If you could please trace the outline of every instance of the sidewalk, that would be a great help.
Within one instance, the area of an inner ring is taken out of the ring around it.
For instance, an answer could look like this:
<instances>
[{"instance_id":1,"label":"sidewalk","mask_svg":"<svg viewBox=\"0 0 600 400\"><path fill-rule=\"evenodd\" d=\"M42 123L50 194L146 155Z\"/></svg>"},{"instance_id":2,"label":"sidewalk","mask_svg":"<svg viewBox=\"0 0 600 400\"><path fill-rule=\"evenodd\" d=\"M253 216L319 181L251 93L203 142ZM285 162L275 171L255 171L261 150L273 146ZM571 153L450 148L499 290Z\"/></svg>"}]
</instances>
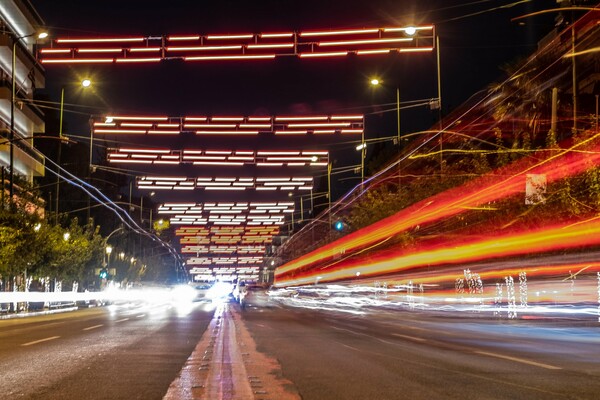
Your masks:
<instances>
[{"instance_id":1,"label":"sidewalk","mask_svg":"<svg viewBox=\"0 0 600 400\"><path fill-rule=\"evenodd\" d=\"M300 400L293 384L281 377L281 369L276 360L269 358L256 350L256 346L245 326L238 311L237 305L224 303L218 307L210 324L200 341L180 372L178 378L172 382L163 400L188 400L193 399L212 400L216 399L227 400Z\"/></svg>"},{"instance_id":2,"label":"sidewalk","mask_svg":"<svg viewBox=\"0 0 600 400\"><path fill-rule=\"evenodd\" d=\"M13 319L29 317L35 316L55 314L59 313L63 313L75 311L79 309L79 307L69 307L67 308L51 309L35 311L23 311L16 313L0 313L0 320Z\"/></svg>"}]
</instances>

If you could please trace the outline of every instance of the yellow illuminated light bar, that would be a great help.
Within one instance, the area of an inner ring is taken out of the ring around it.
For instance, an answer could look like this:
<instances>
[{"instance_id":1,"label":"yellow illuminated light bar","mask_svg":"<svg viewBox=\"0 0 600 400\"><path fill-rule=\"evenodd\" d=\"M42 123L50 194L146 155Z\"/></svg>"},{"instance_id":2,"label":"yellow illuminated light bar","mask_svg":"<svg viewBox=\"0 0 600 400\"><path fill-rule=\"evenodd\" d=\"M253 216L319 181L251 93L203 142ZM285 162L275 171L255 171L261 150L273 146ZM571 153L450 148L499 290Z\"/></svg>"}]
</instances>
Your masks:
<instances>
[{"instance_id":1,"label":"yellow illuminated light bar","mask_svg":"<svg viewBox=\"0 0 600 400\"><path fill-rule=\"evenodd\" d=\"M264 33L189 35L170 35L154 37L60 38L53 41L49 48L40 49L40 62L44 64L91 63L155 63L163 60L178 59L192 62L201 61L269 60L283 56L297 56L303 58L341 57L349 54L366 55L374 55L395 52L424 52L435 46L435 34L433 25L417 26L328 30L299 32ZM86 58L80 55L87 53L121 53L124 57L112 58ZM131 56L140 52L152 52L161 53L160 57L139 58ZM323 47L337 47L340 51L332 52L321 52L317 50ZM210 52L212 55L198 55L199 52ZM101 48L102 45L115 46L110 48ZM264 54L264 50L269 50L270 54Z\"/></svg>"}]
</instances>

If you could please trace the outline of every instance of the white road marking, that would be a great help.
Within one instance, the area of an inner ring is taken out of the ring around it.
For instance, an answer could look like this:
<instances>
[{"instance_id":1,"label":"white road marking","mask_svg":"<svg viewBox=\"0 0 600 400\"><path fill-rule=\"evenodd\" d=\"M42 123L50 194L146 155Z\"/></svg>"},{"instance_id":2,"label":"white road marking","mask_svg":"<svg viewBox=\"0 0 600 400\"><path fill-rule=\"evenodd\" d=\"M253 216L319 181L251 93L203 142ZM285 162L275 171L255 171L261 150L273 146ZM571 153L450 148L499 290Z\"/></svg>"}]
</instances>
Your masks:
<instances>
[{"instance_id":1,"label":"white road marking","mask_svg":"<svg viewBox=\"0 0 600 400\"><path fill-rule=\"evenodd\" d=\"M59 338L61 337L59 336L53 336L51 337L50 337L34 341L22 344L21 346L28 346L39 343L52 340Z\"/></svg>"},{"instance_id":2,"label":"white road marking","mask_svg":"<svg viewBox=\"0 0 600 400\"><path fill-rule=\"evenodd\" d=\"M94 329L104 326L103 324L98 324L100 325L96 325L85 328L82 329L85 331Z\"/></svg>"},{"instance_id":3,"label":"white road marking","mask_svg":"<svg viewBox=\"0 0 600 400\"><path fill-rule=\"evenodd\" d=\"M145 314L141 314L136 316L138 318L142 318L146 315Z\"/></svg>"},{"instance_id":4,"label":"white road marking","mask_svg":"<svg viewBox=\"0 0 600 400\"><path fill-rule=\"evenodd\" d=\"M128 318L122 318L124 319L116 320L115 323L117 323L127 321L130 319Z\"/></svg>"},{"instance_id":5,"label":"white road marking","mask_svg":"<svg viewBox=\"0 0 600 400\"><path fill-rule=\"evenodd\" d=\"M475 351L476 354L484 355L499 358L526 364L554 370L559 370L563 368L547 364L537 362L519 358L493 353L482 351Z\"/></svg>"},{"instance_id":6,"label":"white road marking","mask_svg":"<svg viewBox=\"0 0 600 400\"><path fill-rule=\"evenodd\" d=\"M427 340L423 338L406 335L401 334L397 333L392 333L393 336L399 337L407 339L421 342L425 342Z\"/></svg>"}]
</instances>

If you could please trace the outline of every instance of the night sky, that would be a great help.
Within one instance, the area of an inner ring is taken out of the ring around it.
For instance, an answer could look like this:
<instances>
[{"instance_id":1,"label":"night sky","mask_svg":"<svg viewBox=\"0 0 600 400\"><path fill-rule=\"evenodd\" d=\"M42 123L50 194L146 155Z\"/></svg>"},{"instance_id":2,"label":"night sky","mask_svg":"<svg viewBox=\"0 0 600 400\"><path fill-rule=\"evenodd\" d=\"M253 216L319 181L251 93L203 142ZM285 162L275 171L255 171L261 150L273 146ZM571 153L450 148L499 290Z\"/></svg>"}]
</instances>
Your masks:
<instances>
[{"instance_id":1,"label":"night sky","mask_svg":"<svg viewBox=\"0 0 600 400\"><path fill-rule=\"evenodd\" d=\"M395 112L380 113L395 106L396 86L400 89L402 102L437 97L435 52L422 54L399 54L312 60L285 57L269 61L190 63L172 61L149 65L74 66L46 66L46 96L58 103L61 87L65 87L66 133L89 137L88 118L90 114L131 114L176 116L195 115L258 115L362 113L366 115L366 136L387 136L395 134ZM510 22L512 18L546 7L554 6L555 1L540 0L513 2L505 0L471 1L426 0L314 1L261 0L247 1L222 0L211 2L198 1L114 0L31 0L54 37L77 36L147 35L241 33L318 30L435 24L440 39L443 111L447 113L477 91L503 76L500 66L532 52L538 39L552 29L552 18L531 18L525 26ZM423 107L402 112L402 130L406 132L430 128L437 119L437 113ZM257 146L296 147L322 147L328 143L302 142L275 143L271 141ZM94 91L84 95L74 86L84 76L94 80ZM375 75L383 79L383 86L375 90L369 85L368 79ZM347 142L337 146L338 159L346 152L356 153ZM502 7L513 3L523 3L510 7Z\"/></svg>"}]
</instances>

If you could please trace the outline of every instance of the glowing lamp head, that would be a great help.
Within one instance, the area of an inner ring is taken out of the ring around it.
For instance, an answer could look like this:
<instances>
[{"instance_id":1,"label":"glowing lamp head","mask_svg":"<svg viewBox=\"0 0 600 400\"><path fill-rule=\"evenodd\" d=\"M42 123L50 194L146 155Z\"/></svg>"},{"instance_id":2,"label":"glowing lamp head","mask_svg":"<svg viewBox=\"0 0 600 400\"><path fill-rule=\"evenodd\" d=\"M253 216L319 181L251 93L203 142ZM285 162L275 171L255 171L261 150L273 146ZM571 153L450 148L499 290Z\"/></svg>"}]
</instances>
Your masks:
<instances>
[{"instance_id":1,"label":"glowing lamp head","mask_svg":"<svg viewBox=\"0 0 600 400\"><path fill-rule=\"evenodd\" d=\"M105 119L105 123L110 123L114 122L114 118L110 116L107 116Z\"/></svg>"},{"instance_id":2,"label":"glowing lamp head","mask_svg":"<svg viewBox=\"0 0 600 400\"><path fill-rule=\"evenodd\" d=\"M86 78L81 81L81 85L85 88L86 88L90 87L92 83L90 79Z\"/></svg>"},{"instance_id":3,"label":"glowing lamp head","mask_svg":"<svg viewBox=\"0 0 600 400\"><path fill-rule=\"evenodd\" d=\"M70 233L69 232L65 232L63 235L63 239L64 241L68 241L70 237Z\"/></svg>"},{"instance_id":4,"label":"glowing lamp head","mask_svg":"<svg viewBox=\"0 0 600 400\"><path fill-rule=\"evenodd\" d=\"M107 246L105 250L106 252L106 254L110 255L112 252L113 248L111 246Z\"/></svg>"},{"instance_id":5,"label":"glowing lamp head","mask_svg":"<svg viewBox=\"0 0 600 400\"><path fill-rule=\"evenodd\" d=\"M375 78L374 78L370 80L370 84L374 86L376 86L380 84L381 83L379 79Z\"/></svg>"},{"instance_id":6,"label":"glowing lamp head","mask_svg":"<svg viewBox=\"0 0 600 400\"><path fill-rule=\"evenodd\" d=\"M415 34L416 32L416 28L414 27L408 27L404 30L407 35L411 36Z\"/></svg>"},{"instance_id":7,"label":"glowing lamp head","mask_svg":"<svg viewBox=\"0 0 600 400\"><path fill-rule=\"evenodd\" d=\"M40 32L37 37L39 38L37 39L44 39L48 37L50 35L46 32Z\"/></svg>"}]
</instances>

